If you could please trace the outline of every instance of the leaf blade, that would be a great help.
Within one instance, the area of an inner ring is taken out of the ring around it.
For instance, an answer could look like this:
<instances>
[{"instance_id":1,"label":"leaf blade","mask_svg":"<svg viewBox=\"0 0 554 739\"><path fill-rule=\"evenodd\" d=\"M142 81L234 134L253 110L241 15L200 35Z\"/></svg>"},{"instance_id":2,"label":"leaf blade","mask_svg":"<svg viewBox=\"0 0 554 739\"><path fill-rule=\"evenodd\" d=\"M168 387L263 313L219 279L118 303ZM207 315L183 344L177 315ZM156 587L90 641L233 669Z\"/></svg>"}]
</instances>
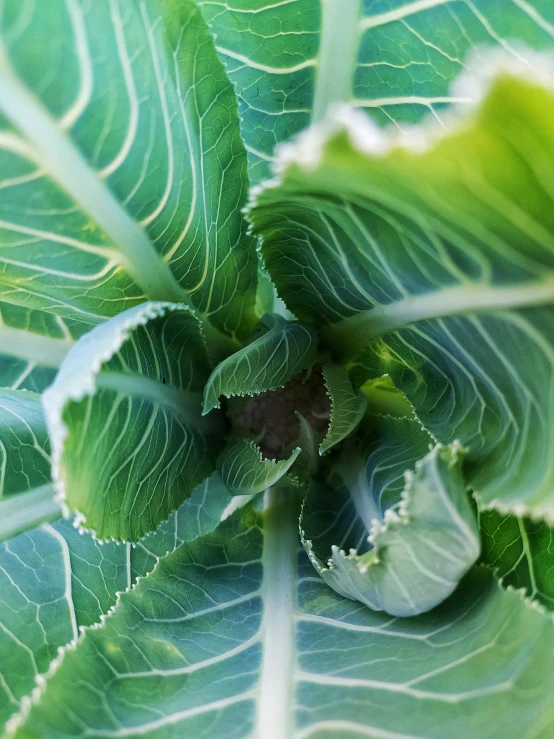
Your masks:
<instances>
[{"instance_id":1,"label":"leaf blade","mask_svg":"<svg viewBox=\"0 0 554 739\"><path fill-rule=\"evenodd\" d=\"M367 401L365 397L360 391L356 392L352 386L346 370L339 365L327 363L323 365L323 374L331 404L331 410L329 426L327 433L319 448L320 454L324 454L334 446L352 434L363 418L367 407Z\"/></svg>"},{"instance_id":2,"label":"leaf blade","mask_svg":"<svg viewBox=\"0 0 554 739\"><path fill-rule=\"evenodd\" d=\"M216 40L218 51L238 95L242 132L248 153L250 177L254 185L269 176L278 157L277 146L322 117L335 103L348 103L367 114L378 127L394 126L402 131L418 123L431 113L444 127L449 125L448 108L454 104L468 105L472 95L451 92L450 83L464 70L475 79L479 78L483 60L478 51L483 47L499 46L518 59L525 57L522 45L535 49L551 49L554 18L550 8L535 0L499 8L483 0L475 0L471 6L423 0L385 9L356 1L351 2L306 0L277 4L272 0L257 3L256 8L199 0L200 7Z\"/></svg>"},{"instance_id":3,"label":"leaf blade","mask_svg":"<svg viewBox=\"0 0 554 739\"><path fill-rule=\"evenodd\" d=\"M429 124L408 137L385 136L353 113L339 114L335 133L312 130L283 154L283 177L259 191L252 216L256 231L263 235L265 260L283 298L301 317L322 322L322 340L348 360L355 384L388 375L413 406L418 417L434 437L446 445L457 439L468 449L467 474L481 507L550 519L554 516L551 403L554 381L552 310L554 299L552 232L548 196L538 162L551 158L552 138L547 121L554 105L548 78L548 61L541 57L534 58L535 78L501 57L492 56L481 102L448 133L432 132ZM284 224L288 218L295 235Z\"/></svg>"},{"instance_id":4,"label":"leaf blade","mask_svg":"<svg viewBox=\"0 0 554 739\"><path fill-rule=\"evenodd\" d=\"M300 322L288 322L280 316L270 314L261 320L250 342L240 350L216 366L209 378L204 391L204 415L220 405L219 397L223 395L228 398L239 395L254 395L279 388L300 371L309 367L314 359L317 348L317 334L310 325Z\"/></svg>"},{"instance_id":5,"label":"leaf blade","mask_svg":"<svg viewBox=\"0 0 554 739\"><path fill-rule=\"evenodd\" d=\"M201 393L210 366L198 321L188 307L164 303L147 303L128 311L95 329L77 342L64 362L53 385L44 394L43 403L53 449L53 476L60 501L77 514L80 524L92 530L101 538L135 541L153 529L188 497L196 485L211 474L223 427L218 418L201 420Z\"/></svg>"},{"instance_id":6,"label":"leaf blade","mask_svg":"<svg viewBox=\"0 0 554 739\"><path fill-rule=\"evenodd\" d=\"M110 542L99 544L90 534L76 531L73 521L63 521L31 531L0 544L0 579L2 586L0 597L0 723L4 723L25 704L36 685L36 678L46 672L62 647L66 647L76 636L81 627L95 625L115 604L119 593L131 588L139 577L143 577L153 570L158 558L164 556L184 541L192 540L214 529L224 515L230 500L229 494L215 476L201 484L177 511L151 535L144 538L136 547Z\"/></svg>"},{"instance_id":7,"label":"leaf blade","mask_svg":"<svg viewBox=\"0 0 554 739\"><path fill-rule=\"evenodd\" d=\"M234 339L252 330L257 262L253 240L247 235L239 210L246 196L246 158L240 141L236 103L206 28L194 3L156 2L123 8L115 1L88 8L77 2L56 0L50 10L59 20L55 25L45 8L29 3L11 3L0 25L2 93L0 100L0 156L5 177L5 208L1 225L4 276L0 293L4 300L94 324L149 298L192 303L216 330ZM40 83L47 78L61 80L60 69L66 70L63 84ZM28 32L23 40L16 29L22 17ZM48 46L52 45L38 63L34 49ZM48 257L57 254L55 267ZM39 208L28 207L37 200Z\"/></svg>"},{"instance_id":8,"label":"leaf blade","mask_svg":"<svg viewBox=\"0 0 554 739\"><path fill-rule=\"evenodd\" d=\"M447 718L452 737L487 734L491 711L497 716L495 729L514 739L531 724L549 729L554 719L549 698L554 677L548 648L553 639L551 618L527 605L517 593L501 590L486 570L476 570L465 580L465 592L449 600L442 608L419 618L391 620L337 596L320 579L311 577L312 567L302 555L297 565L293 549L281 546L284 535L296 538L296 510L283 499L270 516L244 512L227 520L218 531L195 543L186 544L160 563L158 569L123 599L101 628L89 631L74 652L70 650L16 735L22 738L31 736L38 726L53 733L63 724L68 733L83 723L93 734L100 731L105 735L156 732L163 736L187 735L204 736L214 729L236 737L262 731L265 736L284 736L283 729L302 736L342 732L436 736ZM283 652L272 663L273 681L263 684L264 661L280 647L277 635L283 627L287 632L282 652L296 645L295 690L290 686L291 675ZM281 618L268 618L263 599L277 593L293 595L279 600ZM140 651L122 636L122 620L131 619L135 633L141 633ZM162 673L166 678L164 695L153 689ZM202 589L182 589L183 577L191 584L202 582ZM75 673L81 677L78 688L67 692L68 684L75 685ZM274 578L271 589L263 589L263 578ZM529 688L534 689L534 701L524 699ZM61 705L70 699L71 716ZM337 666L337 646L341 647L341 661ZM185 657L182 640L188 641Z\"/></svg>"},{"instance_id":9,"label":"leaf blade","mask_svg":"<svg viewBox=\"0 0 554 739\"><path fill-rule=\"evenodd\" d=\"M236 439L229 442L221 453L217 461L217 470L222 480L230 492L234 495L248 495L260 493L271 487L286 484L297 484L296 480L290 478L287 474L302 451L300 447L295 448L288 458L280 460L262 457L262 453L255 442L247 439Z\"/></svg>"}]
</instances>

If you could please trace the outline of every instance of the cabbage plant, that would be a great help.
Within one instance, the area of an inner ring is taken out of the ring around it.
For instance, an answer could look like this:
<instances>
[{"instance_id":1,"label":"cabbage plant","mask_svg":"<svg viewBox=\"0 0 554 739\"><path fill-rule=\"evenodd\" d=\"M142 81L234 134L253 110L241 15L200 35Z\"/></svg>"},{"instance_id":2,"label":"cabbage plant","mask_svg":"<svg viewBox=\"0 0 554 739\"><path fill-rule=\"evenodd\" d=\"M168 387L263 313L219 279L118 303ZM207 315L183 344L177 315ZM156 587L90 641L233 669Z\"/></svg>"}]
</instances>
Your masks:
<instances>
[{"instance_id":1,"label":"cabbage plant","mask_svg":"<svg viewBox=\"0 0 554 739\"><path fill-rule=\"evenodd\" d=\"M554 735L554 540L554 60L554 9L548 0L228 0L2 0L0 8L0 714L6 737L173 737L381 739L546 739Z\"/></svg>"}]
</instances>

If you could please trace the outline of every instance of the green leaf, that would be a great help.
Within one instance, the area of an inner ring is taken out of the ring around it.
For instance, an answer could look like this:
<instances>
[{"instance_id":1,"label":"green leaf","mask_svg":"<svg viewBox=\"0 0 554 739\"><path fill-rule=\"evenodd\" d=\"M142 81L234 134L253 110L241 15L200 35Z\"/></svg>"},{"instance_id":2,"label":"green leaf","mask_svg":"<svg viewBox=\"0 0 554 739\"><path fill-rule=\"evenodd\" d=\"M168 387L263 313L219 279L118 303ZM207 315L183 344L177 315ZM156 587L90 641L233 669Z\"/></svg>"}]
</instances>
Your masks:
<instances>
[{"instance_id":1,"label":"green leaf","mask_svg":"<svg viewBox=\"0 0 554 739\"><path fill-rule=\"evenodd\" d=\"M359 424L367 408L367 402L365 396L360 392L355 391L345 369L337 364L325 363L323 367L323 374L328 394L331 401L331 412L329 426L326 436L320 446L320 454L323 454L351 434Z\"/></svg>"},{"instance_id":2,"label":"green leaf","mask_svg":"<svg viewBox=\"0 0 554 739\"><path fill-rule=\"evenodd\" d=\"M217 461L217 470L224 484L233 495L248 495L262 492L272 486L296 484L296 480L291 480L287 474L290 469L302 451L300 447L295 448L288 458L279 461L269 458L263 458L261 451L254 441L247 439L236 439L229 442L221 453Z\"/></svg>"},{"instance_id":3,"label":"green leaf","mask_svg":"<svg viewBox=\"0 0 554 739\"><path fill-rule=\"evenodd\" d=\"M411 616L431 609L447 598L478 557L480 553L478 527L461 473L462 452L457 444L447 447L437 445L414 465L413 460L423 453L429 438L414 422L374 418L375 429L371 443L363 446L363 454L352 452L345 454L327 483L313 483L308 491L302 513L301 524L304 545L314 565L325 581L341 595L358 600L375 610L383 610L395 616Z\"/></svg>"},{"instance_id":4,"label":"green leaf","mask_svg":"<svg viewBox=\"0 0 554 739\"><path fill-rule=\"evenodd\" d=\"M88 534L79 535L70 522L61 521L23 534L0 545L0 720L3 724L11 714L18 710L22 700L34 688L36 675L46 672L60 647L77 638L79 626L96 622L115 602L116 592L127 587L125 548L109 542L101 546Z\"/></svg>"},{"instance_id":5,"label":"green leaf","mask_svg":"<svg viewBox=\"0 0 554 739\"><path fill-rule=\"evenodd\" d=\"M179 509L173 512L169 519L131 548L131 567L132 581L151 572L159 559L175 549L185 541L190 541L215 529L228 509L237 500L232 498L218 474L214 473L211 477L205 480L195 488L190 498L183 503Z\"/></svg>"},{"instance_id":6,"label":"green leaf","mask_svg":"<svg viewBox=\"0 0 554 739\"><path fill-rule=\"evenodd\" d=\"M322 434L315 431L313 427L305 417L299 412L295 410L295 415L299 423L299 432L298 437L295 443L301 450L295 469L295 473L303 480L307 480L307 475L312 476L317 474L320 466L320 455L319 451Z\"/></svg>"},{"instance_id":7,"label":"green leaf","mask_svg":"<svg viewBox=\"0 0 554 739\"><path fill-rule=\"evenodd\" d=\"M231 498L216 475L197 487L189 499L154 533L144 538L136 547L112 542L98 543L90 534L76 531L73 522L61 521L26 533L0 545L0 725L19 709L22 699L34 689L36 676L46 672L59 649L75 639L81 627L95 624L115 605L118 593L127 589L140 577L152 571L158 558L165 555L184 542L205 534L217 526Z\"/></svg>"},{"instance_id":8,"label":"green leaf","mask_svg":"<svg viewBox=\"0 0 554 739\"><path fill-rule=\"evenodd\" d=\"M554 580L552 576L554 548L554 538L552 529L547 523L514 516L505 516L495 511L485 511L480 514L479 521L482 537L482 554L481 561L493 568L497 576L502 578L503 583L518 589L524 588L527 595L554 611Z\"/></svg>"},{"instance_id":9,"label":"green leaf","mask_svg":"<svg viewBox=\"0 0 554 739\"><path fill-rule=\"evenodd\" d=\"M220 406L219 396L231 397L248 395L252 396L265 391L279 388L300 371L312 365L317 348L317 332L310 325L296 321L290 322L276 314L269 314L262 318L248 344L240 350L216 366L207 382L204 394L204 414Z\"/></svg>"},{"instance_id":10,"label":"green leaf","mask_svg":"<svg viewBox=\"0 0 554 739\"><path fill-rule=\"evenodd\" d=\"M379 378L367 380L362 386L361 389L367 401L367 412L378 415L383 415L400 418L414 418L414 411L413 407L402 392L395 388L389 375L385 375Z\"/></svg>"},{"instance_id":11,"label":"green leaf","mask_svg":"<svg viewBox=\"0 0 554 739\"><path fill-rule=\"evenodd\" d=\"M241 140L235 99L206 27L192 0L151 0L141 3L100 2L89 6L76 0L35 3L30 0L7 0L0 19L0 170L2 174L2 209L0 225L2 279L0 289L1 300L94 324L147 299L189 302L220 331L233 336L252 330L257 260L252 239L246 233L240 210L247 193L246 158Z\"/></svg>"},{"instance_id":12,"label":"green leaf","mask_svg":"<svg viewBox=\"0 0 554 739\"><path fill-rule=\"evenodd\" d=\"M299 132L313 120L320 120L330 106L338 102L347 102L363 110L380 126L392 124L401 129L417 122L430 113L446 126L450 119L442 113L453 103L465 103L468 97L450 92L450 82L463 70L478 75L483 62L480 46L495 44L500 46L519 58L525 55L516 39L538 49L551 49L554 12L550 3L540 0L499 4L486 0L475 0L470 4L428 0L399 3L372 3L359 0L296 0L292 2L257 0L255 4L242 0L230 3L211 0L197 0L215 37L219 53L237 93L243 134L248 153L251 179L255 183L266 177L275 158L275 145ZM475 46L478 50L467 57Z\"/></svg>"},{"instance_id":13,"label":"green leaf","mask_svg":"<svg viewBox=\"0 0 554 739\"><path fill-rule=\"evenodd\" d=\"M29 490L50 483L50 461L48 436L43 416L39 394L26 391L17 391L0 388L0 499L25 493Z\"/></svg>"},{"instance_id":14,"label":"green leaf","mask_svg":"<svg viewBox=\"0 0 554 739\"><path fill-rule=\"evenodd\" d=\"M17 734L18 739L87 735L108 739L115 736L202 737L222 735L230 739L254 736L275 739L318 736L443 737L446 726L452 739L492 736L519 739L532 729L546 738L554 727L552 703L554 631L551 618L522 600L520 593L503 591L484 568L471 571L461 590L434 612L409 619L392 619L337 596L317 577L303 553L297 560L296 508L289 496L274 494L268 513L241 512L228 519L215 532L178 548L130 593L123 594L115 611L107 617L101 628L89 630L47 681L41 700L31 708Z\"/></svg>"},{"instance_id":15,"label":"green leaf","mask_svg":"<svg viewBox=\"0 0 554 739\"><path fill-rule=\"evenodd\" d=\"M39 395L28 391L0 389L0 541L47 521L53 521L61 516L60 506L54 500L54 489L51 483L50 468L50 447Z\"/></svg>"},{"instance_id":16,"label":"green leaf","mask_svg":"<svg viewBox=\"0 0 554 739\"><path fill-rule=\"evenodd\" d=\"M258 266L258 279L256 297L256 314L261 317L274 311L276 297L275 288L271 279L261 264Z\"/></svg>"},{"instance_id":17,"label":"green leaf","mask_svg":"<svg viewBox=\"0 0 554 739\"><path fill-rule=\"evenodd\" d=\"M550 195L543 173L554 160L554 93L540 81L552 79L547 60L535 59L535 79L529 67L502 69L507 60L489 60L482 73L490 76L482 102L448 135L424 126L407 137L386 136L358 116L343 111L334 134L322 129L310 131L284 154L282 179L259 193L251 216L257 233L263 236L265 261L282 297L300 317L329 324L322 329L322 340L343 358L356 357L350 366L357 383L388 374L435 438L446 444L458 439L469 450L465 470L481 506L554 520L554 320L554 224Z\"/></svg>"},{"instance_id":18,"label":"green leaf","mask_svg":"<svg viewBox=\"0 0 554 739\"><path fill-rule=\"evenodd\" d=\"M188 307L164 303L146 303L123 313L85 335L74 346L64 361L53 385L44 393L43 400L53 452L53 475L59 498L70 511L76 513L80 525L92 531L101 539L136 541L166 519L191 493L194 487L212 472L223 428L220 417L201 419L202 392L210 367L198 320Z\"/></svg>"}]
</instances>

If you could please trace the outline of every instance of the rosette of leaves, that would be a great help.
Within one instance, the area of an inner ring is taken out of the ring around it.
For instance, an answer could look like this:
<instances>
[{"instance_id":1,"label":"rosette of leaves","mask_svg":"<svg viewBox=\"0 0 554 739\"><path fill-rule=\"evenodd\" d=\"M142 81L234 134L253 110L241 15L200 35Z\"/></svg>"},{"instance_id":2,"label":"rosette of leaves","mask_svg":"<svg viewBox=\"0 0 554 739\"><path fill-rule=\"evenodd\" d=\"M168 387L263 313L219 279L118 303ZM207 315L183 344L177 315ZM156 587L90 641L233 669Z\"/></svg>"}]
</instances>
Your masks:
<instances>
[{"instance_id":1,"label":"rosette of leaves","mask_svg":"<svg viewBox=\"0 0 554 739\"><path fill-rule=\"evenodd\" d=\"M184 0L5 0L0 9L0 717L6 736L29 737L381 737L550 737L554 730L554 576L554 333L554 68L547 52L553 46L554 14L546 2L421 2L381 4L344 0L242 0L236 3Z\"/></svg>"}]
</instances>

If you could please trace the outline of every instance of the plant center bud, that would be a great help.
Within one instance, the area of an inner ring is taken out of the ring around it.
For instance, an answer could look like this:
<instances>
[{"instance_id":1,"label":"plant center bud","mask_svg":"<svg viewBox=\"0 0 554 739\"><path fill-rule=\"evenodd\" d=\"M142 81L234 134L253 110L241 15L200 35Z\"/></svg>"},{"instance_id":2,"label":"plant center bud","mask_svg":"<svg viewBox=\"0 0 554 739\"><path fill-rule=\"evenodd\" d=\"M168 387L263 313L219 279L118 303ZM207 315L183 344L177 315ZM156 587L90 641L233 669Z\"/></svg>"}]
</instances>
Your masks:
<instances>
[{"instance_id":1,"label":"plant center bud","mask_svg":"<svg viewBox=\"0 0 554 739\"><path fill-rule=\"evenodd\" d=\"M287 450L297 441L300 430L300 423L294 411L298 411L308 422L317 433L324 434L328 428L330 416L330 400L326 392L321 366L315 366L309 375L304 371L296 375L281 388L265 392L251 398L237 411L232 416L232 421L236 428L249 436L258 438L263 434L259 445L264 457L276 459L282 458Z\"/></svg>"}]
</instances>

